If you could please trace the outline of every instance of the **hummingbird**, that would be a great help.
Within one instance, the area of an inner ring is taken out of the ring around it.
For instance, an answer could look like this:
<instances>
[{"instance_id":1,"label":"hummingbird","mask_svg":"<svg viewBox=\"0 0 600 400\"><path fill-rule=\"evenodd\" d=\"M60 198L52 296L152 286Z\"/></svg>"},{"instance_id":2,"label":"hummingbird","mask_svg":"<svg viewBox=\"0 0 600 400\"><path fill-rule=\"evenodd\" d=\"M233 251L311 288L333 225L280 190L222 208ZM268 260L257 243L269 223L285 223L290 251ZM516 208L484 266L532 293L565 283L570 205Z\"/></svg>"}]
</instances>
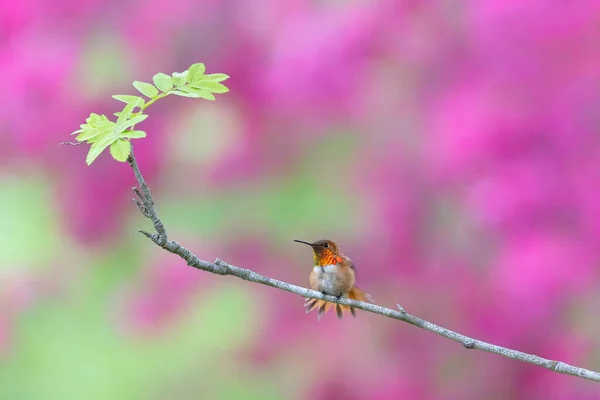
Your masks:
<instances>
[{"instance_id":1,"label":"hummingbird","mask_svg":"<svg viewBox=\"0 0 600 400\"><path fill-rule=\"evenodd\" d=\"M341 253L338 248L335 242L328 240L319 240L312 243L300 240L293 240L296 242L302 243L312 247L313 251L314 265L310 275L310 287L325 294L335 296L339 298L343 297L366 302L373 303L370 296L355 286L355 266L351 259ZM307 298L305 305L307 314L316 308L318 311L318 319L332 307L335 307L336 313L339 319L343 318L343 313L349 309L353 317L355 317L355 309L348 306L317 299Z\"/></svg>"}]
</instances>

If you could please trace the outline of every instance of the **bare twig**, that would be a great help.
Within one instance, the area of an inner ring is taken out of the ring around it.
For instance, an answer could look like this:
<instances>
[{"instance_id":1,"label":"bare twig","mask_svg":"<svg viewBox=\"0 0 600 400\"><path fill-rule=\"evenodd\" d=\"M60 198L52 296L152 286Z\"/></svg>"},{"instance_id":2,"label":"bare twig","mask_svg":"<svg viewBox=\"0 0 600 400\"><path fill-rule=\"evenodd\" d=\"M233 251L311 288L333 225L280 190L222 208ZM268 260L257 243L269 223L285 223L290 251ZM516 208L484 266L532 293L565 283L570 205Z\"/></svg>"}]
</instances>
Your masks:
<instances>
[{"instance_id":1,"label":"bare twig","mask_svg":"<svg viewBox=\"0 0 600 400\"><path fill-rule=\"evenodd\" d=\"M166 231L154 208L154 203L148 187L141 173L134 155L133 150L127 161L133 170L141 190L133 188L139 199L134 200L141 212L152 221L157 233L152 234L142 230L139 231L160 247L183 258L189 266L209 272L221 275L232 275L247 281L258 283L300 295L309 298L314 298L349 306L390 318L397 319L457 342L461 344L466 348L480 350L528 363L563 374L571 375L594 381L600 382L600 373L561 362L547 359L534 355L492 344L463 335L434 324L408 313L398 304L398 311L372 304L349 299L330 296L317 291L308 289L264 276L248 269L236 267L218 259L213 263L201 260L187 249L176 242L168 240Z\"/></svg>"},{"instance_id":2,"label":"bare twig","mask_svg":"<svg viewBox=\"0 0 600 400\"><path fill-rule=\"evenodd\" d=\"M86 142L74 142L64 141L66 142L62 142L58 143L59 146L62 145L78 146L83 144Z\"/></svg>"},{"instance_id":3,"label":"bare twig","mask_svg":"<svg viewBox=\"0 0 600 400\"><path fill-rule=\"evenodd\" d=\"M162 222L159 218L154 207L154 202L149 188L145 181L137 164L132 147L130 155L127 160L129 164L132 168L139 185L140 189L136 187L132 188L138 198L134 198L133 200L142 214L151 220L157 233L155 234L150 234L144 231L139 231L153 240L157 244L162 247L167 243L167 233Z\"/></svg>"}]
</instances>

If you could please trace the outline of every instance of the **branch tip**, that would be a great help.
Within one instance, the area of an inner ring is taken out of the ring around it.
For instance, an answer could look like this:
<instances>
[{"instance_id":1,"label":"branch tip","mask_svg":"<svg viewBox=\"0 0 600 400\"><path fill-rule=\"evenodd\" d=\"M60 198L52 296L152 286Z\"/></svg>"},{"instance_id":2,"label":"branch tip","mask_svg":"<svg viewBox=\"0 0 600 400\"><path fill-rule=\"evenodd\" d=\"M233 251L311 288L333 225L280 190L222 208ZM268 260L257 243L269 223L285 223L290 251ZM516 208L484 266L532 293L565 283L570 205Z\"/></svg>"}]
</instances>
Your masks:
<instances>
[{"instance_id":1,"label":"branch tip","mask_svg":"<svg viewBox=\"0 0 600 400\"><path fill-rule=\"evenodd\" d=\"M154 241L153 236L155 236L146 231L140 229L140 230L137 231L142 234L148 238Z\"/></svg>"},{"instance_id":2,"label":"branch tip","mask_svg":"<svg viewBox=\"0 0 600 400\"><path fill-rule=\"evenodd\" d=\"M66 142L61 142L56 145L60 146L63 145L78 146L83 144L86 142L74 142L64 141Z\"/></svg>"}]
</instances>

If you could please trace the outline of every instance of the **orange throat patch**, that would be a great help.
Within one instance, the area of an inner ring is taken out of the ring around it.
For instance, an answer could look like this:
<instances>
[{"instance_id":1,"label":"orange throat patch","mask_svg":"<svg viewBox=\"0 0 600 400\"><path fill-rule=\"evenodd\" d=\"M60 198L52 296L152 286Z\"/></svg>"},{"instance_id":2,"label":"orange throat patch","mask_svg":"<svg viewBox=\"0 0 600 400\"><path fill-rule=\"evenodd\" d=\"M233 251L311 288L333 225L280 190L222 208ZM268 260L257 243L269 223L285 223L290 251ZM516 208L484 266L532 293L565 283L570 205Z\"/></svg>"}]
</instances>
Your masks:
<instances>
[{"instance_id":1,"label":"orange throat patch","mask_svg":"<svg viewBox=\"0 0 600 400\"><path fill-rule=\"evenodd\" d=\"M336 256L330 251L326 251L319 254L318 255L315 251L314 258L314 266L320 266L335 265L340 262L342 261L342 257Z\"/></svg>"}]
</instances>

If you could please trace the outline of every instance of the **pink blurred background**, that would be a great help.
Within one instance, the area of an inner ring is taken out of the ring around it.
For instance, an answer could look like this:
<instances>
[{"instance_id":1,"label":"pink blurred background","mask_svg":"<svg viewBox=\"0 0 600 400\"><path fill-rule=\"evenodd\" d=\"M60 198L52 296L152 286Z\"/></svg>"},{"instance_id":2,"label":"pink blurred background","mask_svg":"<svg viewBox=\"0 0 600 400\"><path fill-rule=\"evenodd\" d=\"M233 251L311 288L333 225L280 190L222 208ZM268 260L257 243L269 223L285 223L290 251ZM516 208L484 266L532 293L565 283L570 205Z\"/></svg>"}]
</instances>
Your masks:
<instances>
[{"instance_id":1,"label":"pink blurred background","mask_svg":"<svg viewBox=\"0 0 600 400\"><path fill-rule=\"evenodd\" d=\"M310 250L291 241L331 238L357 263L359 284L383 306L403 305L408 312L472 337L600 371L600 279L600 3L596 1L332 1L48 1L4 2L0 16L0 222L0 398L5 399L550 399L599 399L597 384L462 347L414 327L366 313L339 322L332 314L318 322L314 314L305 315L300 297L233 278L214 276L188 267L180 259L157 248L135 231L151 227L130 201L134 178L130 168L104 154L90 167L84 166L86 148L57 146L93 112L111 114L122 107L111 94L134 94L132 80L150 81L153 73L182 71L194 62L205 62L208 72L228 73L231 92L213 102L169 97L148 110L151 117L140 126L149 136L135 143L136 152L170 236L206 260L221 259L294 284L306 285L312 261Z\"/></svg>"}]
</instances>

